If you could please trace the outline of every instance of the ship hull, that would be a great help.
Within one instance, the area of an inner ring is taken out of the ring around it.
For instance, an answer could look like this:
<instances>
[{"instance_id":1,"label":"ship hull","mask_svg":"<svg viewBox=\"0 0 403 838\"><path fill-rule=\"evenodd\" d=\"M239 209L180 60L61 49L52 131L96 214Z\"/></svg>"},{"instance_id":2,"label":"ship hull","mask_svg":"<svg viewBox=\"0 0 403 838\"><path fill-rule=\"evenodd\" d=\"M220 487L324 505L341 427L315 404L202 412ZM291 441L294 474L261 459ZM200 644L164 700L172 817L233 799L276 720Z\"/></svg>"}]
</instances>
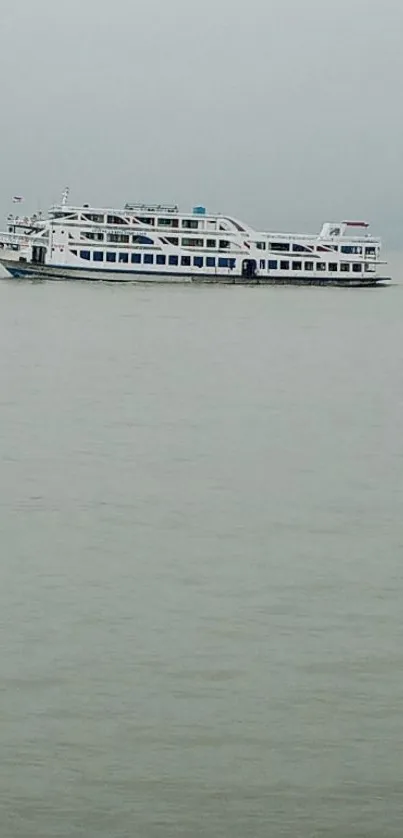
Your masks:
<instances>
[{"instance_id":1,"label":"ship hull","mask_svg":"<svg viewBox=\"0 0 403 838\"><path fill-rule=\"evenodd\" d=\"M345 279L340 277L323 276L319 277L305 274L298 276L258 275L254 277L244 277L235 273L227 274L180 273L110 270L87 269L76 267L41 265L5 259L0 259L0 263L14 279L57 280L61 281L72 280L96 282L123 282L157 284L179 284L177 283L236 285L281 285L359 287L372 287L390 282L390 277L371 276L356 278L349 276Z\"/></svg>"}]
</instances>

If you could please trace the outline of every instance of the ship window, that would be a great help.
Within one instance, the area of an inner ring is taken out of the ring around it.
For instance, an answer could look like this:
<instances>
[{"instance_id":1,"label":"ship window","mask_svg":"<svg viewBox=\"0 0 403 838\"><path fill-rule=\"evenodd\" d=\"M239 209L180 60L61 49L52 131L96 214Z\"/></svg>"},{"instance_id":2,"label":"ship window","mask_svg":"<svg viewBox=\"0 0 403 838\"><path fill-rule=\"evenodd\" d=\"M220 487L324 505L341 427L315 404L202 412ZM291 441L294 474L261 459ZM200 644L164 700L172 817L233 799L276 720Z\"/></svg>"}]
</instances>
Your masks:
<instances>
[{"instance_id":1,"label":"ship window","mask_svg":"<svg viewBox=\"0 0 403 838\"><path fill-rule=\"evenodd\" d=\"M88 214L83 215L83 220L86 220L97 223L104 223L104 216L103 214L99 214L91 213L93 214L88 213Z\"/></svg>"},{"instance_id":2,"label":"ship window","mask_svg":"<svg viewBox=\"0 0 403 838\"><path fill-rule=\"evenodd\" d=\"M106 255L106 261L109 262L116 262L116 253L112 252L107 252Z\"/></svg>"},{"instance_id":3,"label":"ship window","mask_svg":"<svg viewBox=\"0 0 403 838\"><path fill-rule=\"evenodd\" d=\"M104 259L104 253L101 251L94 251L93 256L93 261L102 262Z\"/></svg>"},{"instance_id":4,"label":"ship window","mask_svg":"<svg viewBox=\"0 0 403 838\"><path fill-rule=\"evenodd\" d=\"M154 255L149 253L145 253L143 257L144 264L153 264L154 260Z\"/></svg>"},{"instance_id":5,"label":"ship window","mask_svg":"<svg viewBox=\"0 0 403 838\"><path fill-rule=\"evenodd\" d=\"M104 235L103 233L93 232L83 232L82 235L84 239L95 241L103 241L104 239Z\"/></svg>"},{"instance_id":6,"label":"ship window","mask_svg":"<svg viewBox=\"0 0 403 838\"><path fill-rule=\"evenodd\" d=\"M329 263L328 267L329 271L333 271L334 272L338 270L338 264L337 262L335 263Z\"/></svg>"},{"instance_id":7,"label":"ship window","mask_svg":"<svg viewBox=\"0 0 403 838\"><path fill-rule=\"evenodd\" d=\"M203 257L199 256L195 256L193 259L193 263L195 267L202 268L203 266Z\"/></svg>"},{"instance_id":8,"label":"ship window","mask_svg":"<svg viewBox=\"0 0 403 838\"><path fill-rule=\"evenodd\" d=\"M166 237L166 241L171 244L175 246L178 246L179 244L179 238L175 237Z\"/></svg>"},{"instance_id":9,"label":"ship window","mask_svg":"<svg viewBox=\"0 0 403 838\"><path fill-rule=\"evenodd\" d=\"M272 250L284 252L289 251L289 244L284 242L271 242L268 249Z\"/></svg>"},{"instance_id":10,"label":"ship window","mask_svg":"<svg viewBox=\"0 0 403 838\"><path fill-rule=\"evenodd\" d=\"M109 233L106 239L110 242L125 243L129 243L130 238L128 234L113 233Z\"/></svg>"},{"instance_id":11,"label":"ship window","mask_svg":"<svg viewBox=\"0 0 403 838\"><path fill-rule=\"evenodd\" d=\"M156 263L159 265L165 265L166 263L166 256L162 254L158 254L156 257Z\"/></svg>"},{"instance_id":12,"label":"ship window","mask_svg":"<svg viewBox=\"0 0 403 838\"><path fill-rule=\"evenodd\" d=\"M290 261L281 261L280 264L280 268L283 270L289 270L290 263L288 262Z\"/></svg>"},{"instance_id":13,"label":"ship window","mask_svg":"<svg viewBox=\"0 0 403 838\"><path fill-rule=\"evenodd\" d=\"M206 260L206 266L209 267L215 267L216 262L215 257L207 257Z\"/></svg>"},{"instance_id":14,"label":"ship window","mask_svg":"<svg viewBox=\"0 0 403 838\"><path fill-rule=\"evenodd\" d=\"M228 258L220 257L219 256L218 263L218 267L223 268L228 268L229 266L229 262Z\"/></svg>"},{"instance_id":15,"label":"ship window","mask_svg":"<svg viewBox=\"0 0 403 838\"><path fill-rule=\"evenodd\" d=\"M126 223L124 219L118 216L112 215L108 215L107 218L107 224L116 225L125 225ZM103 216L102 219L103 221Z\"/></svg>"},{"instance_id":16,"label":"ship window","mask_svg":"<svg viewBox=\"0 0 403 838\"><path fill-rule=\"evenodd\" d=\"M310 250L307 246L299 244L294 243L292 246L293 253L294 252L305 252Z\"/></svg>"},{"instance_id":17,"label":"ship window","mask_svg":"<svg viewBox=\"0 0 403 838\"><path fill-rule=\"evenodd\" d=\"M232 271L236 266L236 259L234 258L230 258L228 259L229 267Z\"/></svg>"},{"instance_id":18,"label":"ship window","mask_svg":"<svg viewBox=\"0 0 403 838\"><path fill-rule=\"evenodd\" d=\"M80 252L80 256L81 258L86 260L90 260L90 251L88 250L81 250Z\"/></svg>"},{"instance_id":19,"label":"ship window","mask_svg":"<svg viewBox=\"0 0 403 838\"><path fill-rule=\"evenodd\" d=\"M341 272L349 272L350 270L350 264L345 262L343 262L340 264L340 268Z\"/></svg>"},{"instance_id":20,"label":"ship window","mask_svg":"<svg viewBox=\"0 0 403 838\"><path fill-rule=\"evenodd\" d=\"M338 249L338 245L334 245L328 244L326 246L322 246L320 245L316 248L318 252L322 252L337 251Z\"/></svg>"},{"instance_id":21,"label":"ship window","mask_svg":"<svg viewBox=\"0 0 403 838\"><path fill-rule=\"evenodd\" d=\"M310 261L306 261L308 262L305 262L305 271L313 271L314 269L314 262Z\"/></svg>"},{"instance_id":22,"label":"ship window","mask_svg":"<svg viewBox=\"0 0 403 838\"><path fill-rule=\"evenodd\" d=\"M151 245L154 243L153 240L146 236L142 235L134 235L133 238L133 243L145 245Z\"/></svg>"},{"instance_id":23,"label":"ship window","mask_svg":"<svg viewBox=\"0 0 403 838\"><path fill-rule=\"evenodd\" d=\"M260 260L260 269L265 269L265 264L266 266L265 260Z\"/></svg>"},{"instance_id":24,"label":"ship window","mask_svg":"<svg viewBox=\"0 0 403 838\"><path fill-rule=\"evenodd\" d=\"M187 247L197 247L201 248L204 247L204 240L202 239L190 238L182 238L182 246Z\"/></svg>"},{"instance_id":25,"label":"ship window","mask_svg":"<svg viewBox=\"0 0 403 838\"><path fill-rule=\"evenodd\" d=\"M178 219L174 218L159 218L158 221L158 226L163 226L172 228L176 228L180 225Z\"/></svg>"},{"instance_id":26,"label":"ship window","mask_svg":"<svg viewBox=\"0 0 403 838\"><path fill-rule=\"evenodd\" d=\"M173 266L177 266L179 264L179 260L177 255L170 255L169 258L169 265Z\"/></svg>"},{"instance_id":27,"label":"ship window","mask_svg":"<svg viewBox=\"0 0 403 838\"><path fill-rule=\"evenodd\" d=\"M198 229L199 225L198 221L194 219L183 219L182 222L182 228L191 229Z\"/></svg>"},{"instance_id":28,"label":"ship window","mask_svg":"<svg viewBox=\"0 0 403 838\"><path fill-rule=\"evenodd\" d=\"M119 263L128 263L129 259L129 257L127 253L120 253L118 259Z\"/></svg>"},{"instance_id":29,"label":"ship window","mask_svg":"<svg viewBox=\"0 0 403 838\"><path fill-rule=\"evenodd\" d=\"M257 242L256 245L257 249L261 250L265 250L266 248L266 243L264 242Z\"/></svg>"},{"instance_id":30,"label":"ship window","mask_svg":"<svg viewBox=\"0 0 403 838\"><path fill-rule=\"evenodd\" d=\"M365 254L369 256L375 256L376 254L376 248L373 246L369 247L366 247L365 250Z\"/></svg>"},{"instance_id":31,"label":"ship window","mask_svg":"<svg viewBox=\"0 0 403 838\"><path fill-rule=\"evenodd\" d=\"M150 226L154 226L155 220L155 218L151 216L148 216L144 217L138 217L138 222Z\"/></svg>"},{"instance_id":32,"label":"ship window","mask_svg":"<svg viewBox=\"0 0 403 838\"><path fill-rule=\"evenodd\" d=\"M358 272L362 272L362 264L360 263L354 263L353 266L353 272L360 273Z\"/></svg>"},{"instance_id":33,"label":"ship window","mask_svg":"<svg viewBox=\"0 0 403 838\"><path fill-rule=\"evenodd\" d=\"M181 262L182 266L190 266L191 262L191 260L190 256L182 256L181 258Z\"/></svg>"},{"instance_id":34,"label":"ship window","mask_svg":"<svg viewBox=\"0 0 403 838\"><path fill-rule=\"evenodd\" d=\"M207 239L207 243L206 243L208 248L215 248L216 246L216 240L214 239Z\"/></svg>"},{"instance_id":35,"label":"ship window","mask_svg":"<svg viewBox=\"0 0 403 838\"><path fill-rule=\"evenodd\" d=\"M325 271L326 269L326 263L322 262L317 262L316 267L318 272L319 271Z\"/></svg>"},{"instance_id":36,"label":"ship window","mask_svg":"<svg viewBox=\"0 0 403 838\"><path fill-rule=\"evenodd\" d=\"M141 254L139 253L133 253L131 256L131 262L134 263L140 263L141 261Z\"/></svg>"},{"instance_id":37,"label":"ship window","mask_svg":"<svg viewBox=\"0 0 403 838\"><path fill-rule=\"evenodd\" d=\"M293 261L292 264L292 270L301 270L302 268L302 262L298 261Z\"/></svg>"},{"instance_id":38,"label":"ship window","mask_svg":"<svg viewBox=\"0 0 403 838\"><path fill-rule=\"evenodd\" d=\"M349 245L342 245L341 248L341 252L345 254L362 254L362 250L363 250L361 246Z\"/></svg>"},{"instance_id":39,"label":"ship window","mask_svg":"<svg viewBox=\"0 0 403 838\"><path fill-rule=\"evenodd\" d=\"M219 243L219 248L220 250L224 249L228 249L230 246L230 242L227 240L220 240Z\"/></svg>"},{"instance_id":40,"label":"ship window","mask_svg":"<svg viewBox=\"0 0 403 838\"><path fill-rule=\"evenodd\" d=\"M269 260L268 263L268 269L271 270L276 270L278 267L278 261L276 260Z\"/></svg>"}]
</instances>

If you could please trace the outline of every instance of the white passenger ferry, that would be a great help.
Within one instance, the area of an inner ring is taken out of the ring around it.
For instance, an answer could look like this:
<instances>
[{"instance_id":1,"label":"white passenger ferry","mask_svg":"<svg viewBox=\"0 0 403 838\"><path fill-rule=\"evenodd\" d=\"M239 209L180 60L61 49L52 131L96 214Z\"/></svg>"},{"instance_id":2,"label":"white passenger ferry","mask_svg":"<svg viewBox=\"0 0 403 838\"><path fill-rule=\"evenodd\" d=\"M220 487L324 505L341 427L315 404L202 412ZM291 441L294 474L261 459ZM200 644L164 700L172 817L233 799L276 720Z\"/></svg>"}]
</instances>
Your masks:
<instances>
[{"instance_id":1,"label":"white passenger ferry","mask_svg":"<svg viewBox=\"0 0 403 838\"><path fill-rule=\"evenodd\" d=\"M121 209L95 208L88 205L69 206L67 189L61 204L51 208L47 216L8 217L8 232L0 235L0 262L13 277L119 281L249 283L272 284L327 284L361 286L374 285L387 279L383 274L384 263L380 261L381 241L368 234L368 224L357 222L325 223L319 235L309 235L259 232L232 216L208 213L204 207L198 206L190 212L181 212L176 205L128 203Z\"/></svg>"}]
</instances>

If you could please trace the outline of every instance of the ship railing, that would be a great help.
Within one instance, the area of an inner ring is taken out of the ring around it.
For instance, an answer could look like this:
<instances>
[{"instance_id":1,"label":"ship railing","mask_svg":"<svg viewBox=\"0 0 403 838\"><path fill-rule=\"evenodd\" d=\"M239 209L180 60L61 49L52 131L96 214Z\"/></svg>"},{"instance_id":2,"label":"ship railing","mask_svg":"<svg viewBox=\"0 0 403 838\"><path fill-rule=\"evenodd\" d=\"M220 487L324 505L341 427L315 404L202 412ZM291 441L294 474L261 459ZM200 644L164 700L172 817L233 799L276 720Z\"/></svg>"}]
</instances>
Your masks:
<instances>
[{"instance_id":1,"label":"ship railing","mask_svg":"<svg viewBox=\"0 0 403 838\"><path fill-rule=\"evenodd\" d=\"M35 214L28 216L14 216L11 214L7 216L7 222L9 225L33 228L41 226L45 223L45 219L42 218L41 215Z\"/></svg>"},{"instance_id":2,"label":"ship railing","mask_svg":"<svg viewBox=\"0 0 403 838\"><path fill-rule=\"evenodd\" d=\"M177 205L173 204L150 204L144 203L130 202L125 204L124 211L135 212L141 211L142 212L174 213L178 213L179 209Z\"/></svg>"},{"instance_id":3,"label":"ship railing","mask_svg":"<svg viewBox=\"0 0 403 838\"><path fill-rule=\"evenodd\" d=\"M369 235L364 237L350 236L345 235L336 237L328 237L324 238L314 235L293 233L259 232L253 231L253 238L258 238L274 240L280 242L298 242L315 244L319 242L325 246L341 242L345 245L349 243L379 246L381 245L381 239Z\"/></svg>"},{"instance_id":4,"label":"ship railing","mask_svg":"<svg viewBox=\"0 0 403 838\"><path fill-rule=\"evenodd\" d=\"M27 246L33 243L38 238L33 235L25 235L21 233L0 233L0 247L3 246L22 245ZM43 244L43 237L40 237L40 240Z\"/></svg>"}]
</instances>

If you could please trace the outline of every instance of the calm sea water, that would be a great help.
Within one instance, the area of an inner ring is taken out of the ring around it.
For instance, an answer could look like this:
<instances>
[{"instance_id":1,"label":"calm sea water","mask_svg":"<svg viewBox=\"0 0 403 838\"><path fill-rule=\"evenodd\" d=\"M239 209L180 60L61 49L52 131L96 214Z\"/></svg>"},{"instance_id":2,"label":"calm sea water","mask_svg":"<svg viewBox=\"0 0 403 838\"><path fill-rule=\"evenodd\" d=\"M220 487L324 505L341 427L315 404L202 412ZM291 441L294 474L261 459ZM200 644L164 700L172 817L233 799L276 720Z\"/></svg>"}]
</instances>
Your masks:
<instances>
[{"instance_id":1,"label":"calm sea water","mask_svg":"<svg viewBox=\"0 0 403 838\"><path fill-rule=\"evenodd\" d=\"M175 838L359 838L400 838L403 826L403 287L369 290L145 287L80 284L34 284L3 281L0 286L1 466L0 497L1 562L0 567L1 670L0 793L2 838Z\"/></svg>"}]
</instances>

